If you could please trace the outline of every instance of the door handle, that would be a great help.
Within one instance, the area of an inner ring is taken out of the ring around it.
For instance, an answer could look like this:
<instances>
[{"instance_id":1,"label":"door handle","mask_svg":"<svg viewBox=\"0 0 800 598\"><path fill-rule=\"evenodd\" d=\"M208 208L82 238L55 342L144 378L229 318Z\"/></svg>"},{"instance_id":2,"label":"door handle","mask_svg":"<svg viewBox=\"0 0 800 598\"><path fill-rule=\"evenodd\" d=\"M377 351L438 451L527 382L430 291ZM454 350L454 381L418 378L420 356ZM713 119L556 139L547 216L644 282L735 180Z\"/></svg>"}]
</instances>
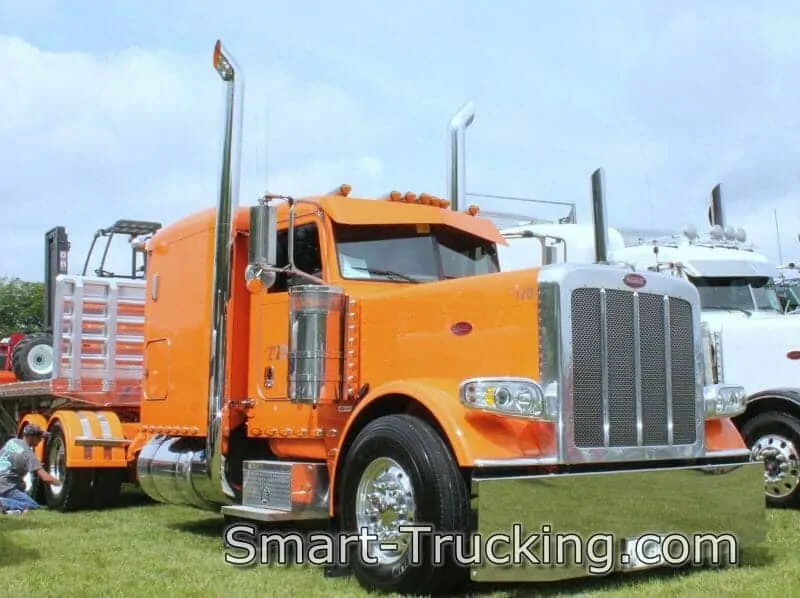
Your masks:
<instances>
[{"instance_id":1,"label":"door handle","mask_svg":"<svg viewBox=\"0 0 800 598\"><path fill-rule=\"evenodd\" d=\"M273 387L274 381L273 379L274 375L274 369L272 365L270 365L265 368L264 382L264 386L269 389Z\"/></svg>"}]
</instances>

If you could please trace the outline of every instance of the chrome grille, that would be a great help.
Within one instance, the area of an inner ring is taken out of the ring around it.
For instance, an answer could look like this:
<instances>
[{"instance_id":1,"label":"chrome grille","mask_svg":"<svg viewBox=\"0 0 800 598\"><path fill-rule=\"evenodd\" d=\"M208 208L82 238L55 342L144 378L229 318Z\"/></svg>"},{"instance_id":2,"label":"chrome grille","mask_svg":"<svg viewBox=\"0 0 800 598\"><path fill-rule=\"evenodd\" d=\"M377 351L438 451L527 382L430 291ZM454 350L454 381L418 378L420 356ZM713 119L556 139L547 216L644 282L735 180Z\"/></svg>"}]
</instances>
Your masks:
<instances>
[{"instance_id":1,"label":"chrome grille","mask_svg":"<svg viewBox=\"0 0 800 598\"><path fill-rule=\"evenodd\" d=\"M695 364L692 307L686 300L659 294L600 288L577 288L571 294L572 359L572 426L574 447L585 448L690 445L697 441L695 390Z\"/></svg>"}]
</instances>

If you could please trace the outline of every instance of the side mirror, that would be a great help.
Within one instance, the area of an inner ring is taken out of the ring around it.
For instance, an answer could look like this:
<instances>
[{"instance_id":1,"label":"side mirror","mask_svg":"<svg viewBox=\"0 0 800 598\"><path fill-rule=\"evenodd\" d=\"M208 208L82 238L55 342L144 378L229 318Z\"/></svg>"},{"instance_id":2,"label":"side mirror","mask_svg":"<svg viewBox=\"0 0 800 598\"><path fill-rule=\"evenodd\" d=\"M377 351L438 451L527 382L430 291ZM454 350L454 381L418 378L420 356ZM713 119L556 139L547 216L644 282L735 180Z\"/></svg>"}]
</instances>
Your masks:
<instances>
[{"instance_id":1,"label":"side mirror","mask_svg":"<svg viewBox=\"0 0 800 598\"><path fill-rule=\"evenodd\" d=\"M248 290L254 294L270 288L275 284L277 275L274 270L277 259L277 208L271 205L261 204L250 207L249 263L246 269L245 274Z\"/></svg>"}]
</instances>

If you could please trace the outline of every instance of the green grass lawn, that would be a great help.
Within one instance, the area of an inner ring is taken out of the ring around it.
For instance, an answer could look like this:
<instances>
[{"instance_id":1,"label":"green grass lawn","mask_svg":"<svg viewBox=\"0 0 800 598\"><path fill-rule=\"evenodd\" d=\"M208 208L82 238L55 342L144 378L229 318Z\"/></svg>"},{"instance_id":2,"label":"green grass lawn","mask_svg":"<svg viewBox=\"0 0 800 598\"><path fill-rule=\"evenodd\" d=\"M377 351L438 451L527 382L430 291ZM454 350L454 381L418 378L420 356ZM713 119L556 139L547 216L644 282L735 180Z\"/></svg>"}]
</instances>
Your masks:
<instances>
[{"instance_id":1,"label":"green grass lawn","mask_svg":"<svg viewBox=\"0 0 800 598\"><path fill-rule=\"evenodd\" d=\"M328 598L366 595L353 578L325 578L320 568L270 567L235 568L223 562L222 516L186 507L154 505L135 490L125 493L122 506L112 510L63 514L44 510L23 516L0 516L0 593L4 596L204 596L324 596ZM486 588L475 585L475 593L487 598L505 596L703 596L740 596L795 595L800 567L800 511L768 511L769 535L765 549L749 563L734 569L648 572L605 579L588 579L570 583Z\"/></svg>"}]
</instances>

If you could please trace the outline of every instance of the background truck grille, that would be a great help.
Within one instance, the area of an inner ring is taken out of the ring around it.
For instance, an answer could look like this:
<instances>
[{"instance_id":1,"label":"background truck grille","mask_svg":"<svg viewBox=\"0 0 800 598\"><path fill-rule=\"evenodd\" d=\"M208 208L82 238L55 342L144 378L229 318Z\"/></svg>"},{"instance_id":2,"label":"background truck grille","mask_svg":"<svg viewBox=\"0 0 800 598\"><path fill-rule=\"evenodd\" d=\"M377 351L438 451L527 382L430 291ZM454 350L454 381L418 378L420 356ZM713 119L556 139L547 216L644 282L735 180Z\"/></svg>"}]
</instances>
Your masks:
<instances>
[{"instance_id":1,"label":"background truck grille","mask_svg":"<svg viewBox=\"0 0 800 598\"><path fill-rule=\"evenodd\" d=\"M573 291L571 298L573 369L573 442L579 448L656 446L693 444L696 440L695 413L695 363L691 304L685 300L653 294L610 289L580 288Z\"/></svg>"}]
</instances>

